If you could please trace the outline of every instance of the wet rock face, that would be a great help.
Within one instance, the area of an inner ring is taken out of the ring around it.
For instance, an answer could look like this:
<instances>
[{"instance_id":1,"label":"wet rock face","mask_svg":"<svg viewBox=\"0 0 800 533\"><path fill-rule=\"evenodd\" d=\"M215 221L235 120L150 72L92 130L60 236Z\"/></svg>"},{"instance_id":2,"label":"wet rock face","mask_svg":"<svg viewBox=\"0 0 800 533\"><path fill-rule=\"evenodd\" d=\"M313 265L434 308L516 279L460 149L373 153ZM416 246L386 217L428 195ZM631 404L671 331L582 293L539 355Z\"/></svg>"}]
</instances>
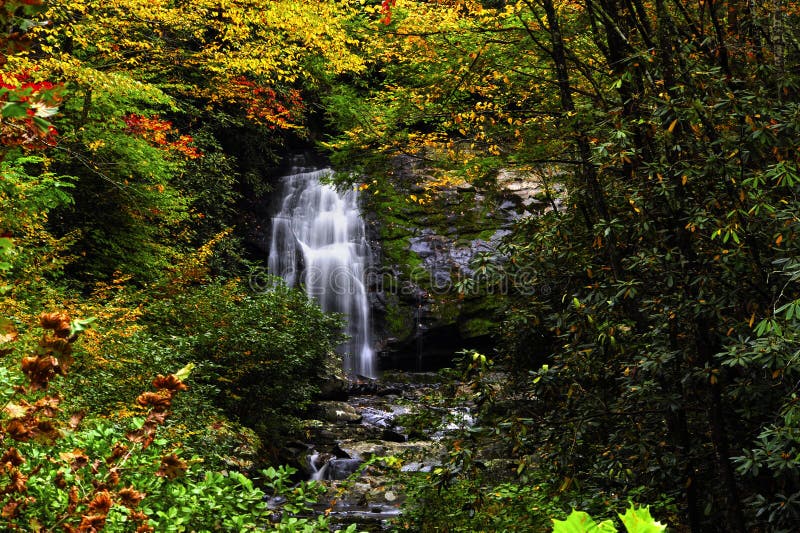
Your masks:
<instances>
[{"instance_id":1,"label":"wet rock face","mask_svg":"<svg viewBox=\"0 0 800 533\"><path fill-rule=\"evenodd\" d=\"M500 294L487 295L463 290L471 279L480 284L480 272L476 272L475 263L483 256L495 256L494 262L505 260L496 250L516 220L558 207L554 175L531 176L500 171L493 182L480 188L468 183L456 184L432 194L424 187L430 179L429 172L411 157L397 157L391 176L392 190L370 199L367 205L367 227L373 250L372 264L374 272L370 284L370 299L376 328L374 338L379 339L378 347L380 367L413 370L438 368L449 363L453 353L462 348L481 349L495 324Z\"/></svg>"},{"instance_id":2,"label":"wet rock face","mask_svg":"<svg viewBox=\"0 0 800 533\"><path fill-rule=\"evenodd\" d=\"M328 474L327 479L336 480L345 480L358 471L363 464L362 459L343 459L333 458L328 463Z\"/></svg>"}]
</instances>

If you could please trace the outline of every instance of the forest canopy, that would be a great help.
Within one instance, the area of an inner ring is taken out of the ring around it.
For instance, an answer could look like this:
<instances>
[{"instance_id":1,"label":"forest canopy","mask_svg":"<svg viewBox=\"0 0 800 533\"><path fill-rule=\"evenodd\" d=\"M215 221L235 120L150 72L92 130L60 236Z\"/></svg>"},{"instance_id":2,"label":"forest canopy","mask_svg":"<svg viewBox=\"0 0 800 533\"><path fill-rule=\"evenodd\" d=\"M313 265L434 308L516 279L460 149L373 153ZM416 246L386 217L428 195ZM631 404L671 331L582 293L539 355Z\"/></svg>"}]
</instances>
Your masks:
<instances>
[{"instance_id":1,"label":"forest canopy","mask_svg":"<svg viewBox=\"0 0 800 533\"><path fill-rule=\"evenodd\" d=\"M166 431L206 460L211 473L233 448L278 434L313 396L319 367L338 342L337 324L295 290L253 296L243 280L262 259L247 242L252 201L268 199L276 170L290 153L312 147L361 182L368 175L374 197L393 188L393 161L402 156L419 161L437 180L426 199L437 205L437 191L458 184L496 190L499 172L548 179L559 208L519 220L498 251L508 272L525 271L526 287L510 285L492 357L511 372L516 399L486 412L482 424L500 436L518 465L516 484L530 489L542 478L597 516L635 499L669 515L677 531L792 531L800 524L800 413L798 406L800 291L800 169L800 4L785 0L606 0L272 1L13 0L2 2L0 162L0 350L5 356L0 382L7 407L1 416L4 462L3 517L27 525L46 516L44 508L24 497L25 479L53 480L79 456L63 455L61 465L32 460L47 445L19 429L44 413L69 428L70 413L89 411L86 423L104 437L96 457L110 457L128 422ZM92 513L123 524L102 502L121 499L120 487L85 487L73 497L70 481L47 497L64 505L59 521L77 529ZM182 475L186 466L165 440L148 452L139 440L144 475L128 480L136 489ZM197 365L173 405L181 424L152 414L174 409L165 379L188 364ZM494 509L477 501L450 523L467 525ZM19 357L35 355L53 379L38 383ZM158 375L164 410L139 398ZM466 468L453 477L471 488L488 482ZM64 446L89 452L88 434L71 433ZM42 312L68 313L61 328L38 320ZM61 397L61 415L44 406L53 386ZM70 372L55 371L51 359L75 358ZM222 438L203 423L211 418L229 430ZM24 442L24 465L11 451L11 440ZM166 505L146 517L125 513L142 526ZM88 331L73 317L95 317ZM285 376L295 376L298 386L287 390ZM268 407L254 414L253 397ZM205 474L188 469L197 484Z\"/></svg>"}]
</instances>

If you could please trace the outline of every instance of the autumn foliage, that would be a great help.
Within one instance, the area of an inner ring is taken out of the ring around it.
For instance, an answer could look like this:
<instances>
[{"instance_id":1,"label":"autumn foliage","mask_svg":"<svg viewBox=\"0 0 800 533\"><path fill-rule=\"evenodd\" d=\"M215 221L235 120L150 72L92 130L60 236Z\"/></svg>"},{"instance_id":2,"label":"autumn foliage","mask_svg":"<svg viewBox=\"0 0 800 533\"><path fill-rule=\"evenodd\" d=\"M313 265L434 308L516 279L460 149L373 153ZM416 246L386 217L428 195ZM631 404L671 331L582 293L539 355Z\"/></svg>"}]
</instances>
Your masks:
<instances>
[{"instance_id":1,"label":"autumn foliage","mask_svg":"<svg viewBox=\"0 0 800 533\"><path fill-rule=\"evenodd\" d=\"M243 76L231 79L231 84L234 89L233 99L239 102L246 111L248 118L255 121L266 125L270 130L281 129L289 129L295 127L301 121L305 108L300 92L295 89L291 89L281 96L273 88L259 84Z\"/></svg>"},{"instance_id":2,"label":"autumn foliage","mask_svg":"<svg viewBox=\"0 0 800 533\"><path fill-rule=\"evenodd\" d=\"M2 108L1 114L3 119L0 123L0 146L21 146L28 149L41 149L55 145L58 132L48 119L57 113L63 87L48 81L34 81L30 73L6 74L0 84L0 104Z\"/></svg>"},{"instance_id":3,"label":"autumn foliage","mask_svg":"<svg viewBox=\"0 0 800 533\"><path fill-rule=\"evenodd\" d=\"M180 134L170 121L162 119L158 116L148 117L136 114L129 114L123 118L128 133L141 137L157 147L180 154L185 157L191 159L200 158L202 154L193 144L193 139L190 135Z\"/></svg>"},{"instance_id":4,"label":"autumn foliage","mask_svg":"<svg viewBox=\"0 0 800 533\"><path fill-rule=\"evenodd\" d=\"M3 30L0 30L0 66L4 65L7 60L7 56L25 49L30 45L31 41L30 37L27 32L23 29L21 24L11 24L12 21L19 23L23 15L30 15L42 9L45 0L0 0L0 23Z\"/></svg>"},{"instance_id":5,"label":"autumn foliage","mask_svg":"<svg viewBox=\"0 0 800 533\"><path fill-rule=\"evenodd\" d=\"M72 361L72 347L81 328L81 321L72 321L65 312L41 313L40 326L44 331L33 353L22 358L21 366L28 383L16 386L13 395L7 402L0 419L2 455L0 459L0 492L1 516L12 530L26 530L39 522L35 515L31 516L25 511L40 502L30 496L29 485L39 477L45 479L55 470L54 484L57 490L66 495L66 507L57 510L55 520L63 530L72 533L88 533L102 530L114 504L126 508L129 520L139 532L153 531L148 515L139 508L147 493L122 480L130 475L131 456L143 451L152 443L157 429L166 419L175 394L188 388L176 374L158 376L153 382L155 390L141 394L137 402L147 409L147 416L139 428L127 434L127 439L116 442L105 456L94 456L90 450L79 449L63 452L30 470L23 470L29 459L18 449L19 443L34 441L44 446L53 446L68 433L76 432L85 413L73 413L66 422L61 422L59 405L63 402L57 393L48 393L53 378L65 374ZM174 453L165 453L152 475L175 479L186 471L188 464Z\"/></svg>"},{"instance_id":6,"label":"autumn foliage","mask_svg":"<svg viewBox=\"0 0 800 533\"><path fill-rule=\"evenodd\" d=\"M392 9L396 4L396 0L383 0L381 4L381 11L382 15L381 22L386 25L390 24L391 20L392 13Z\"/></svg>"}]
</instances>

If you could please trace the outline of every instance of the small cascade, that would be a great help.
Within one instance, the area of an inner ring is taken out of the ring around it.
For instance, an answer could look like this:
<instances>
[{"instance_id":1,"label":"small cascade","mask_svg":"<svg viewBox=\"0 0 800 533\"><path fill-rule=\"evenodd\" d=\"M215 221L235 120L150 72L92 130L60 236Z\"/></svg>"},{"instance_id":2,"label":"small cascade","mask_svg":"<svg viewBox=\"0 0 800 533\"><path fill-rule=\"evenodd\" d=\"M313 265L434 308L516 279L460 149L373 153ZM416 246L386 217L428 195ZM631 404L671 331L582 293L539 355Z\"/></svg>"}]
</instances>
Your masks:
<instances>
[{"instance_id":1,"label":"small cascade","mask_svg":"<svg viewBox=\"0 0 800 533\"><path fill-rule=\"evenodd\" d=\"M283 178L282 205L272 224L272 236L268 267L270 272L283 278L290 287L303 284L308 295L316 299L324 311L341 313L345 316L348 339L339 349L344 359L344 369L350 376L377 377L374 351L371 344L370 315L365 280L369 263L370 251L365 235L365 228L358 204L358 190L338 191L332 186L321 181L332 173L329 169L306 171L298 170Z\"/></svg>"},{"instance_id":2,"label":"small cascade","mask_svg":"<svg viewBox=\"0 0 800 533\"><path fill-rule=\"evenodd\" d=\"M308 456L309 468L311 472L310 480L319 481L326 479L328 469L330 465L330 456L327 457L313 449L312 451Z\"/></svg>"}]
</instances>

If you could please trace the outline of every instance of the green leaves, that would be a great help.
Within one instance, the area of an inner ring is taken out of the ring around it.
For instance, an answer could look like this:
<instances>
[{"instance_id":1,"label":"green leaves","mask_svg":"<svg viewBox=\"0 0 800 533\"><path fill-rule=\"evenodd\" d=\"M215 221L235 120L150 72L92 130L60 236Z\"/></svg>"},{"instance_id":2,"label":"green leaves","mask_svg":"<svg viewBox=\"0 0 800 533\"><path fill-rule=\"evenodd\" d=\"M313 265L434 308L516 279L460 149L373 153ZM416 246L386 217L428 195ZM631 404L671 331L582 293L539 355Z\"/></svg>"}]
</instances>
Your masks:
<instances>
[{"instance_id":1,"label":"green leaves","mask_svg":"<svg viewBox=\"0 0 800 533\"><path fill-rule=\"evenodd\" d=\"M11 269L12 264L9 260L14 252L14 245L13 240L7 237L0 237L0 272L5 271Z\"/></svg>"},{"instance_id":2,"label":"green leaves","mask_svg":"<svg viewBox=\"0 0 800 533\"><path fill-rule=\"evenodd\" d=\"M615 533L618 531L611 520L605 520L598 524L585 512L573 510L565 521L553 520L553 533Z\"/></svg>"},{"instance_id":3,"label":"green leaves","mask_svg":"<svg viewBox=\"0 0 800 533\"><path fill-rule=\"evenodd\" d=\"M666 526L654 520L650 513L649 507L641 507L636 509L632 503L624 514L618 515L622 521L626 528L628 533L660 533L666 531Z\"/></svg>"},{"instance_id":4,"label":"green leaves","mask_svg":"<svg viewBox=\"0 0 800 533\"><path fill-rule=\"evenodd\" d=\"M607 520L597 523L585 512L573 510L566 520L553 520L553 533L616 533L617 529L611 520ZM650 514L649 507L637 508L632 504L624 514L618 515L626 529L627 533L660 533L666 531L666 526L654 520Z\"/></svg>"},{"instance_id":5,"label":"green leaves","mask_svg":"<svg viewBox=\"0 0 800 533\"><path fill-rule=\"evenodd\" d=\"M785 304L781 306L775 310L775 314L783 314L785 319L788 321L792 321L796 317L800 317L800 299L796 299Z\"/></svg>"},{"instance_id":6,"label":"green leaves","mask_svg":"<svg viewBox=\"0 0 800 533\"><path fill-rule=\"evenodd\" d=\"M179 380L185 382L195 367L195 363L189 362L183 367L179 370L172 374Z\"/></svg>"},{"instance_id":7,"label":"green leaves","mask_svg":"<svg viewBox=\"0 0 800 533\"><path fill-rule=\"evenodd\" d=\"M73 335L79 332L86 330L92 323L96 321L96 317L92 317L84 319L74 319L70 324L70 335Z\"/></svg>"},{"instance_id":8,"label":"green leaves","mask_svg":"<svg viewBox=\"0 0 800 533\"><path fill-rule=\"evenodd\" d=\"M23 118L27 116L27 112L30 106L23 102L10 101L4 104L0 112L3 118Z\"/></svg>"}]
</instances>

